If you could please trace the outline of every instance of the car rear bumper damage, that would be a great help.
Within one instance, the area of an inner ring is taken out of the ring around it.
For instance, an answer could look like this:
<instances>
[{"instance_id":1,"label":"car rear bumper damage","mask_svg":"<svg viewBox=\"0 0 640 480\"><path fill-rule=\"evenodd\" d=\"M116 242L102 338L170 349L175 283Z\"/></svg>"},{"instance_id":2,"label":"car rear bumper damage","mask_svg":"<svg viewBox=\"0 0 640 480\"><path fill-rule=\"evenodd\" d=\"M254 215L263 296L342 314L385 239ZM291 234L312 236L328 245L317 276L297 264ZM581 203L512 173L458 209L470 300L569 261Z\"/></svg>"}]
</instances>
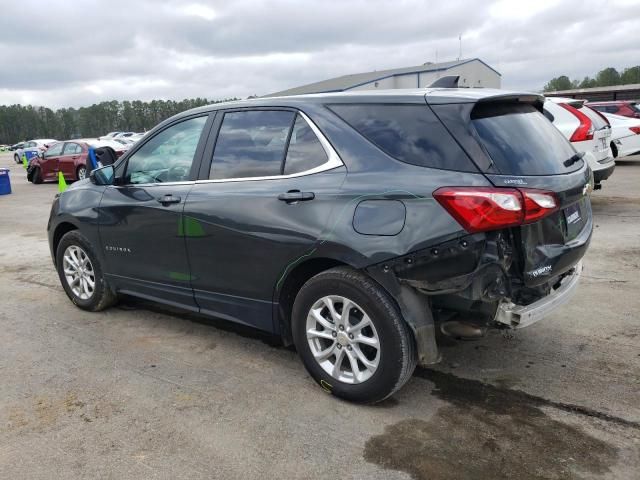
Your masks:
<instances>
[{"instance_id":1,"label":"car rear bumper damage","mask_svg":"<svg viewBox=\"0 0 640 480\"><path fill-rule=\"evenodd\" d=\"M562 280L557 288L553 289L548 295L526 306L516 305L511 302L505 301L500 303L497 310L495 318L495 322L501 325L505 325L512 328L523 328L531 325L541 320L547 316L558 307L564 304L572 297L576 290L582 273L582 262L579 262Z\"/></svg>"}]
</instances>

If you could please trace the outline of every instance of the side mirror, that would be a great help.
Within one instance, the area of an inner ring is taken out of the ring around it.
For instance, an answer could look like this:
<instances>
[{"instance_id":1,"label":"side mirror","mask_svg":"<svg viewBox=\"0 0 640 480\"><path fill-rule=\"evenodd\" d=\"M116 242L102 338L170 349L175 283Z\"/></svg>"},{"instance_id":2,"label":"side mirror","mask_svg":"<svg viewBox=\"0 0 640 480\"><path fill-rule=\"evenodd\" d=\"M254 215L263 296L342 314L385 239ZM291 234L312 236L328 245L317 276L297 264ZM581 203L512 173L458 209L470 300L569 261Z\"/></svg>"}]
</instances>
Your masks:
<instances>
[{"instance_id":1,"label":"side mirror","mask_svg":"<svg viewBox=\"0 0 640 480\"><path fill-rule=\"evenodd\" d=\"M113 165L108 165L103 167L95 169L91 172L89 177L91 182L97 185L113 185L115 181L115 170Z\"/></svg>"}]
</instances>

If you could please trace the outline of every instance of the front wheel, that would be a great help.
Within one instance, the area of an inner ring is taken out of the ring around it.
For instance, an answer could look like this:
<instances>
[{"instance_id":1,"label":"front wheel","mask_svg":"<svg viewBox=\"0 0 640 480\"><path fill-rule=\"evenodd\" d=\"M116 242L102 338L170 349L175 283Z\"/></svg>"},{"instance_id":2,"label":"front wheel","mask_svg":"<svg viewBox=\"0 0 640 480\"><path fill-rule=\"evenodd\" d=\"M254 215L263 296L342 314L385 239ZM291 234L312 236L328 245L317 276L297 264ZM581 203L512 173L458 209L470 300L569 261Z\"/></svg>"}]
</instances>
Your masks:
<instances>
[{"instance_id":1,"label":"front wheel","mask_svg":"<svg viewBox=\"0 0 640 480\"><path fill-rule=\"evenodd\" d=\"M101 264L91 245L84 235L75 230L67 233L61 239L56 251L56 264L60 280L67 295L75 305L85 310L94 311L100 311L113 304L116 298L105 279Z\"/></svg>"},{"instance_id":2,"label":"front wheel","mask_svg":"<svg viewBox=\"0 0 640 480\"><path fill-rule=\"evenodd\" d=\"M32 175L32 183L35 184L41 184L43 183L42 172L40 168L35 166Z\"/></svg>"},{"instance_id":3,"label":"front wheel","mask_svg":"<svg viewBox=\"0 0 640 480\"><path fill-rule=\"evenodd\" d=\"M338 267L321 273L312 278L302 287L295 300L292 315L292 327L294 342L307 370L319 385L334 395L354 402L373 403L383 400L398 390L411 377L417 361L417 356L413 336L392 299L379 285L366 275L348 267Z\"/></svg>"},{"instance_id":4,"label":"front wheel","mask_svg":"<svg viewBox=\"0 0 640 480\"><path fill-rule=\"evenodd\" d=\"M16 154L14 154L14 162L15 160L16 164L20 164L21 162L20 157Z\"/></svg>"}]
</instances>

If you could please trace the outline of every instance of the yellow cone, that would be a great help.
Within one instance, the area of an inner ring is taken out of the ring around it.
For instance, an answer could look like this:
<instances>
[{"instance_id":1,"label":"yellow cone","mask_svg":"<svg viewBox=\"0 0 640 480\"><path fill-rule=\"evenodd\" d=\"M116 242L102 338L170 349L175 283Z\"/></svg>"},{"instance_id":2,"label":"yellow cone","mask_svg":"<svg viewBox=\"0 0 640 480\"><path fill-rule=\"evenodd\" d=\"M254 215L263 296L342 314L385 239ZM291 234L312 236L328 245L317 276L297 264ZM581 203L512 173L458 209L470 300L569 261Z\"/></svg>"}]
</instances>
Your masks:
<instances>
[{"instance_id":1,"label":"yellow cone","mask_svg":"<svg viewBox=\"0 0 640 480\"><path fill-rule=\"evenodd\" d=\"M26 154L23 154L22 159L22 163L24 168L27 169L28 167L28 163L27 159Z\"/></svg>"},{"instance_id":2,"label":"yellow cone","mask_svg":"<svg viewBox=\"0 0 640 480\"><path fill-rule=\"evenodd\" d=\"M58 189L60 193L64 192L67 188L67 184L61 171L59 171L58 176Z\"/></svg>"}]
</instances>

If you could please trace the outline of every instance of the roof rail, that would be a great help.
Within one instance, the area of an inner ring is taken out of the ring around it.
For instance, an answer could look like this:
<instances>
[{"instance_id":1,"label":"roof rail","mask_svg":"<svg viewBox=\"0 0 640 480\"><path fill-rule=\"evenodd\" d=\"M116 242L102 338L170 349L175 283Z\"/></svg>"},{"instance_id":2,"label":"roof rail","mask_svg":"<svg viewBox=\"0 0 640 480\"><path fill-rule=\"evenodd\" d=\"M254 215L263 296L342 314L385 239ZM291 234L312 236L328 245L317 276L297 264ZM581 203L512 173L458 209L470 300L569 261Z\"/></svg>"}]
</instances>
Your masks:
<instances>
[{"instance_id":1,"label":"roof rail","mask_svg":"<svg viewBox=\"0 0 640 480\"><path fill-rule=\"evenodd\" d=\"M458 83L460 76L458 75L447 75L449 76L444 76L437 79L432 83L430 84L428 88L458 88Z\"/></svg>"}]
</instances>

